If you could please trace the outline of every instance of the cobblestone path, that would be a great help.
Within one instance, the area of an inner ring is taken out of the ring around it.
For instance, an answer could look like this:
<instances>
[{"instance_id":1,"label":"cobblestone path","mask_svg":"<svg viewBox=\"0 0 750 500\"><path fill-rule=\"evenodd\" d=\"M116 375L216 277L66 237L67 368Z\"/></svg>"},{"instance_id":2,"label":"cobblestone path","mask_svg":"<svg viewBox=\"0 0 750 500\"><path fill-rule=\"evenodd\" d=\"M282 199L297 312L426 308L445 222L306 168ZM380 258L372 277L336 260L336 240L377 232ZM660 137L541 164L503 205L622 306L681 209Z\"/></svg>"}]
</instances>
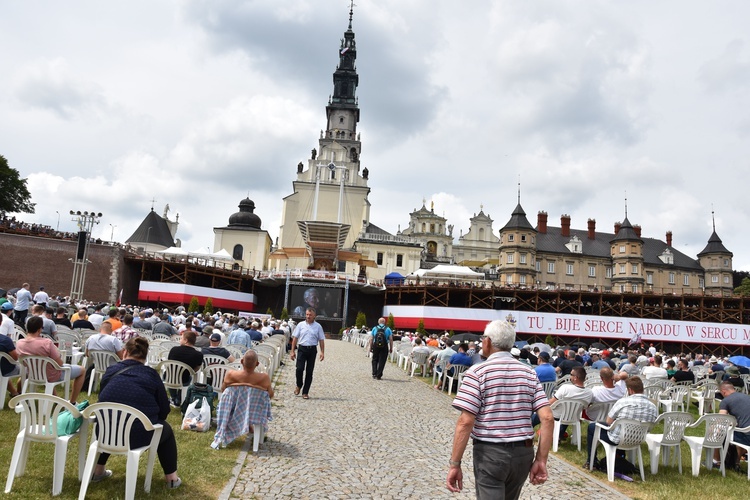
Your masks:
<instances>
[{"instance_id":1,"label":"cobblestone path","mask_svg":"<svg viewBox=\"0 0 750 500\"><path fill-rule=\"evenodd\" d=\"M372 379L370 362L362 348L347 342L328 340L325 361L317 362L309 401L294 396L294 365L287 357L279 375L268 438L257 454L249 453L223 496L232 499L262 498L329 499L466 499L475 498L471 465L471 444L464 456L464 491L454 495L445 488L447 466L458 412L450 406L451 399L417 378L412 379L389 361L382 381ZM522 499L584 498L588 500L626 498L614 490L551 455L548 464L551 480L541 486L525 485Z\"/></svg>"}]
</instances>

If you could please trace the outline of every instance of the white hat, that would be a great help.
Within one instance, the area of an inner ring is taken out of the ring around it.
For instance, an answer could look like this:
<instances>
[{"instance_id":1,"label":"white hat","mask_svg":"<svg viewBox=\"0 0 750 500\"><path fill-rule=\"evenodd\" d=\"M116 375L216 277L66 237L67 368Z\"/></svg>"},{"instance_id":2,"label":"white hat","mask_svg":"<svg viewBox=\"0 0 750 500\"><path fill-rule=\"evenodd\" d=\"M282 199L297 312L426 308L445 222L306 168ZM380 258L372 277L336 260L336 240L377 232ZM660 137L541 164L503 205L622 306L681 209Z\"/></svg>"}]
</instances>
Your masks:
<instances>
[{"instance_id":1,"label":"white hat","mask_svg":"<svg viewBox=\"0 0 750 500\"><path fill-rule=\"evenodd\" d=\"M718 360L715 356L711 356L711 358L709 360L710 363L717 363L718 361Z\"/></svg>"},{"instance_id":2,"label":"white hat","mask_svg":"<svg viewBox=\"0 0 750 500\"><path fill-rule=\"evenodd\" d=\"M517 347L513 347L510 352L512 356L516 357L520 356L521 352Z\"/></svg>"}]
</instances>

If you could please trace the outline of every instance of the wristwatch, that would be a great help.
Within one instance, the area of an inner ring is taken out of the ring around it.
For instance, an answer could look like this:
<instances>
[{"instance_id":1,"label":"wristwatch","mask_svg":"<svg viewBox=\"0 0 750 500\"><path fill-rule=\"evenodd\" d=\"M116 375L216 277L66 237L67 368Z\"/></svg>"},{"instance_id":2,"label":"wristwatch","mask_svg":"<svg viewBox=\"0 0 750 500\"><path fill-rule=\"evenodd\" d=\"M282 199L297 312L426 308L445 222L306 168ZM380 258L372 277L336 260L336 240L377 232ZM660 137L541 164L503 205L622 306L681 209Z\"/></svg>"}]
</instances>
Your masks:
<instances>
[{"instance_id":1,"label":"wristwatch","mask_svg":"<svg viewBox=\"0 0 750 500\"><path fill-rule=\"evenodd\" d=\"M461 465L461 460L457 461L454 461L449 459L449 466L452 467L460 467Z\"/></svg>"}]
</instances>

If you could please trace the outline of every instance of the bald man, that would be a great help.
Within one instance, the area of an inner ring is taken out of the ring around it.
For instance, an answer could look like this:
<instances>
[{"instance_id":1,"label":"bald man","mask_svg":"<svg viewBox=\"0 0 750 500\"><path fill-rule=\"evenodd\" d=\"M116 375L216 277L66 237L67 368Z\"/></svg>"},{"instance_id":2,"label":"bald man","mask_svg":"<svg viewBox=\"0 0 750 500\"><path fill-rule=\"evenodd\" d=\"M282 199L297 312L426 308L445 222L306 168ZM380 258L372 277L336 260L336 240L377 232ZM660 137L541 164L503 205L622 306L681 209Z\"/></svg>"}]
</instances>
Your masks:
<instances>
[{"instance_id":1,"label":"bald man","mask_svg":"<svg viewBox=\"0 0 750 500\"><path fill-rule=\"evenodd\" d=\"M221 389L223 391L230 386L248 386L267 391L271 400L274 396L274 393L269 375L267 374L254 371L259 364L257 354L254 350L248 350L240 361L243 366L243 370L229 370L226 374Z\"/></svg>"}]
</instances>

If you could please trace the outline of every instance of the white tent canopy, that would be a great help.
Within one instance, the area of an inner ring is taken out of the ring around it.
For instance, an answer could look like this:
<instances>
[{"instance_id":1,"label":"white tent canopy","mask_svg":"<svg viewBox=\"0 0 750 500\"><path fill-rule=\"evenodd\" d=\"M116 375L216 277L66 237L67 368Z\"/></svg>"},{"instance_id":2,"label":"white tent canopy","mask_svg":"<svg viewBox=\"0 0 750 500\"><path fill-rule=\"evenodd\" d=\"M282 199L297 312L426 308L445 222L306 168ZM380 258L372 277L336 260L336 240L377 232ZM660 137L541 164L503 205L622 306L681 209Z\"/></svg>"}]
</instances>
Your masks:
<instances>
[{"instance_id":1,"label":"white tent canopy","mask_svg":"<svg viewBox=\"0 0 750 500\"><path fill-rule=\"evenodd\" d=\"M171 247L164 250L157 252L163 255L188 257L216 261L216 262L220 261L231 262L234 260L230 254L224 249L214 253L210 253L205 251L199 250L189 252L187 250L180 247Z\"/></svg>"},{"instance_id":2,"label":"white tent canopy","mask_svg":"<svg viewBox=\"0 0 750 500\"><path fill-rule=\"evenodd\" d=\"M420 277L421 278L441 278L464 279L484 279L484 275L485 274L473 271L468 266L448 265L438 265L431 269L419 269L407 276L410 278Z\"/></svg>"},{"instance_id":3,"label":"white tent canopy","mask_svg":"<svg viewBox=\"0 0 750 500\"><path fill-rule=\"evenodd\" d=\"M168 255L188 256L188 251L180 247L171 247L164 250L157 252L158 253Z\"/></svg>"}]
</instances>

